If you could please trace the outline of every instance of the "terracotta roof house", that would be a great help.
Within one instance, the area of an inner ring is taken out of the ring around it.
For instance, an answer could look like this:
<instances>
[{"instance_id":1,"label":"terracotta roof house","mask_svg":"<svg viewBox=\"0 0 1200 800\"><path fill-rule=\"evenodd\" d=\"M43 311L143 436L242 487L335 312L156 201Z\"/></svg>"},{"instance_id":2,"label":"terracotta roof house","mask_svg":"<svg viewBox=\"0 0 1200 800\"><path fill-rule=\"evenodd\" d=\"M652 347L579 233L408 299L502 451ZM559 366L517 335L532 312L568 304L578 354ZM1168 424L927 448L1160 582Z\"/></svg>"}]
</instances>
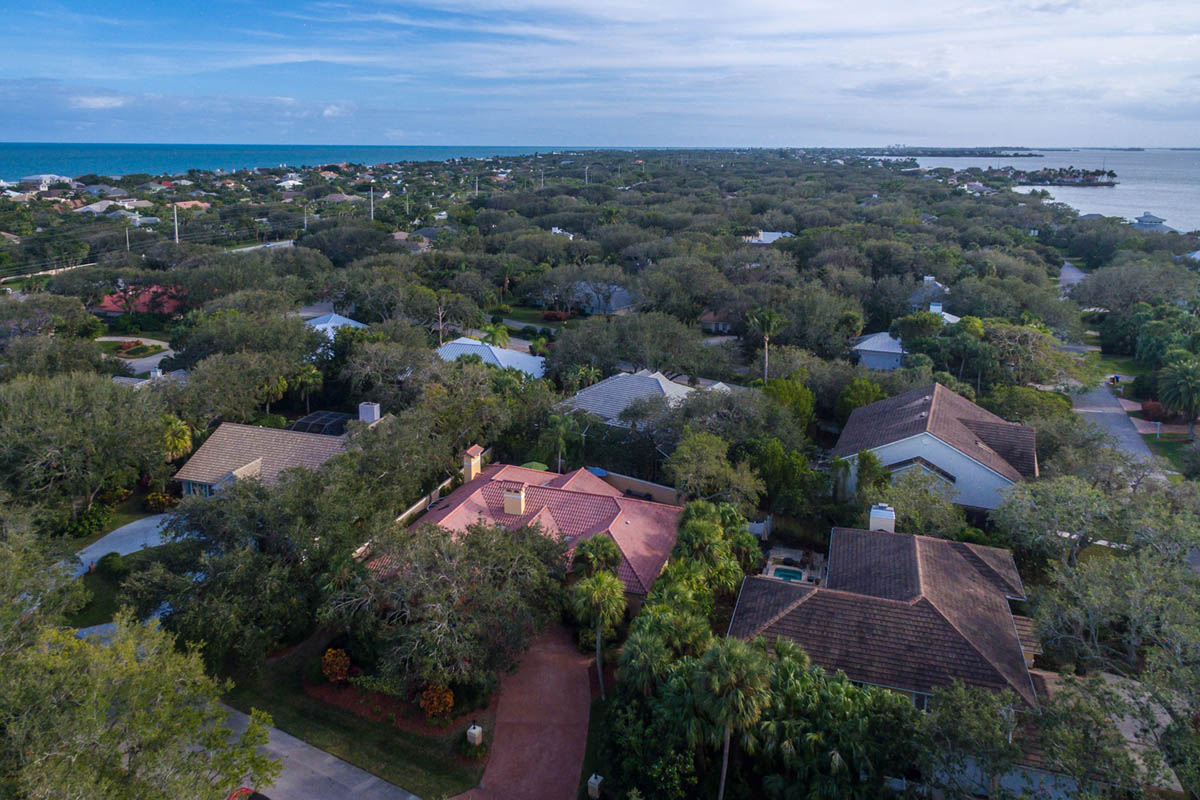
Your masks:
<instances>
[{"instance_id":1,"label":"terracotta roof house","mask_svg":"<svg viewBox=\"0 0 1200 800\"><path fill-rule=\"evenodd\" d=\"M479 356L484 363L499 368L515 368L535 378L541 378L544 373L545 358L513 350L492 345L470 337L460 337L437 348L436 353L444 361L456 361L463 356L472 355Z\"/></svg>"},{"instance_id":2,"label":"terracotta roof house","mask_svg":"<svg viewBox=\"0 0 1200 800\"><path fill-rule=\"evenodd\" d=\"M829 671L843 671L853 682L880 686L909 694L921 708L936 688L958 680L970 685L1013 692L1031 708L1037 707L1037 696L1029 671L1036 646L1023 639L1020 630L1029 628L1027 619L1013 616L1008 601L1025 599L1023 586L1009 550L880 530L833 529L824 585L814 585L755 575L744 580L729 628L729 635L746 639L761 635L772 641L778 636L801 644L814 663Z\"/></svg>"},{"instance_id":3,"label":"terracotta roof house","mask_svg":"<svg viewBox=\"0 0 1200 800\"><path fill-rule=\"evenodd\" d=\"M149 313L172 314L181 310L184 304L182 298L174 287L166 287L155 285L139 290L135 296L127 298L121 293L108 294L103 298L96 310L101 313L114 314L123 314L130 310L137 313Z\"/></svg>"},{"instance_id":4,"label":"terracotta roof house","mask_svg":"<svg viewBox=\"0 0 1200 800\"><path fill-rule=\"evenodd\" d=\"M665 565L675 542L681 507L629 497L588 470L581 469L565 474L501 464L480 466L481 449L477 445L464 453L463 484L445 497L433 502L416 524L433 524L454 531L463 531L476 522L499 524L509 528L538 524L548 536L566 540L571 554L579 542L598 535L611 536L622 556L617 573L630 595L645 596Z\"/></svg>"},{"instance_id":5,"label":"terracotta roof house","mask_svg":"<svg viewBox=\"0 0 1200 800\"><path fill-rule=\"evenodd\" d=\"M274 484L285 470L298 467L317 470L329 459L345 450L346 440L345 435L330 435L223 422L194 453L174 477L181 482L184 494L211 496L233 481L253 477L268 485ZM358 419L371 425L380 419L378 403L360 403Z\"/></svg>"},{"instance_id":6,"label":"terracotta roof house","mask_svg":"<svg viewBox=\"0 0 1200 800\"><path fill-rule=\"evenodd\" d=\"M833 456L849 460L851 468L847 489L852 492L856 484L856 464L858 452L871 451L893 475L907 469L922 469L944 481L955 503L971 509L993 509L1002 502L1004 490L1017 482L1039 475L1034 428L1010 423L936 383L859 408L851 414L834 449Z\"/></svg>"}]
</instances>

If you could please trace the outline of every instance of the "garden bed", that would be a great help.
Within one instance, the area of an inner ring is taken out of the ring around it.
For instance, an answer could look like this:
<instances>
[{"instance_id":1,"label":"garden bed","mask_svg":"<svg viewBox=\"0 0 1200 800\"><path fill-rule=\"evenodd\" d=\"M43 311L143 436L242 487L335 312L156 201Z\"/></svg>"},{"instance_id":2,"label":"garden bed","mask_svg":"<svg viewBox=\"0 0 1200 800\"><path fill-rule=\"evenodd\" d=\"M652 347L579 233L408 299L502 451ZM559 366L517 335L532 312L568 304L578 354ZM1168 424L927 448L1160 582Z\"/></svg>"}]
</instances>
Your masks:
<instances>
[{"instance_id":1,"label":"garden bed","mask_svg":"<svg viewBox=\"0 0 1200 800\"><path fill-rule=\"evenodd\" d=\"M419 706L391 695L363 690L353 685L340 686L330 683L315 684L306 680L303 684L304 694L359 716L377 722L384 722L420 735L438 737L460 732L475 721L487 728L494 719L498 695L492 697L487 707L481 710L469 711L453 718L447 718L430 723ZM483 719L490 721L484 726Z\"/></svg>"}]
</instances>

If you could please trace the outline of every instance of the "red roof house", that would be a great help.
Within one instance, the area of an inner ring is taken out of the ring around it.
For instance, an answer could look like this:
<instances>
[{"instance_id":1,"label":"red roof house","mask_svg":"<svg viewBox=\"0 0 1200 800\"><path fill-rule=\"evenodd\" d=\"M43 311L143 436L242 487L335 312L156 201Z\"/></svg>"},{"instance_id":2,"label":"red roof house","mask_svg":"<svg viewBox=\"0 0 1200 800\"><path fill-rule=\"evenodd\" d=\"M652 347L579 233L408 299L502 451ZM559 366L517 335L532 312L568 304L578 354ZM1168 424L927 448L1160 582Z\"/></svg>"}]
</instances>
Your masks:
<instances>
[{"instance_id":1,"label":"red roof house","mask_svg":"<svg viewBox=\"0 0 1200 800\"><path fill-rule=\"evenodd\" d=\"M609 535L622 555L617 573L629 594L644 596L663 569L676 540L677 527L682 508L629 497L584 468L565 474L501 464L479 467L482 450L477 445L464 453L464 484L445 497L433 502L416 524L433 524L454 531L465 532L470 525L481 522L513 528L536 524L548 535L567 541L571 556L579 542L597 535Z\"/></svg>"},{"instance_id":2,"label":"red roof house","mask_svg":"<svg viewBox=\"0 0 1200 800\"><path fill-rule=\"evenodd\" d=\"M182 296L176 288L155 285L140 289L134 287L107 295L101 301L97 309L101 312L122 314L127 312L172 314L181 310L184 304Z\"/></svg>"}]
</instances>

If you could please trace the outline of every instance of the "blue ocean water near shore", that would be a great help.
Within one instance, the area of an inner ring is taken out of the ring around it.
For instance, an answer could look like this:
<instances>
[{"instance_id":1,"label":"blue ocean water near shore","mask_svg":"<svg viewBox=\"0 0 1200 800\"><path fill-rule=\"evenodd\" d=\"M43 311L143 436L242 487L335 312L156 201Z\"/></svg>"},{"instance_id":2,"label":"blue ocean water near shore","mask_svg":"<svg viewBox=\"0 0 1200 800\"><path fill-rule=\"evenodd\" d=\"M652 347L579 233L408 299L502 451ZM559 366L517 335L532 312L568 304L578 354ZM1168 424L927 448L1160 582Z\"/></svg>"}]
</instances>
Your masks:
<instances>
[{"instance_id":1,"label":"blue ocean water near shore","mask_svg":"<svg viewBox=\"0 0 1200 800\"><path fill-rule=\"evenodd\" d=\"M1200 150L1149 149L1136 151L1092 149L1035 151L1043 157L1002 158L926 157L917 158L920 166L928 168L945 167L955 168L1013 166L1020 169L1075 167L1088 170L1103 169L1116 171L1118 184L1113 187L1079 187L1063 186L1045 187L1055 199L1079 210L1081 214L1094 213L1131 219L1148 210L1167 220L1165 224L1182 232L1200 230Z\"/></svg>"},{"instance_id":2,"label":"blue ocean water near shore","mask_svg":"<svg viewBox=\"0 0 1200 800\"><path fill-rule=\"evenodd\" d=\"M285 165L299 167L347 161L368 164L405 161L439 161L462 157L480 158L498 155L518 155L562 150L567 148L503 146L393 146L140 144L0 143L0 179L12 181L27 175L50 173L74 177L86 174L117 175L140 173L155 175L181 173L189 169L228 170Z\"/></svg>"}]
</instances>

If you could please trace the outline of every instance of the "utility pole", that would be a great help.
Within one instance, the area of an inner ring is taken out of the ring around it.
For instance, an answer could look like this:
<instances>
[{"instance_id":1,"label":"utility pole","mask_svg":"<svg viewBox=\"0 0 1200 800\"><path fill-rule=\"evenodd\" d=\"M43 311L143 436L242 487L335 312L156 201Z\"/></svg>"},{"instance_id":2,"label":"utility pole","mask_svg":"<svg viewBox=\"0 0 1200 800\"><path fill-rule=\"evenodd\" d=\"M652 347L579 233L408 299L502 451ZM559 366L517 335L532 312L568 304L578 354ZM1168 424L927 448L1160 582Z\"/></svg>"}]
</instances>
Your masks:
<instances>
[{"instance_id":1,"label":"utility pole","mask_svg":"<svg viewBox=\"0 0 1200 800\"><path fill-rule=\"evenodd\" d=\"M479 186L479 179L477 174L475 177L475 186L474 193L476 197L478 196Z\"/></svg>"},{"instance_id":2,"label":"utility pole","mask_svg":"<svg viewBox=\"0 0 1200 800\"><path fill-rule=\"evenodd\" d=\"M588 172L590 168L591 164L585 166L585 186L588 185Z\"/></svg>"},{"instance_id":3,"label":"utility pole","mask_svg":"<svg viewBox=\"0 0 1200 800\"><path fill-rule=\"evenodd\" d=\"M130 246L129 227L127 223L125 229L126 251L129 252L130 250Z\"/></svg>"},{"instance_id":4,"label":"utility pole","mask_svg":"<svg viewBox=\"0 0 1200 800\"><path fill-rule=\"evenodd\" d=\"M302 206L303 210L303 228L306 233L307 230L307 216L308 218L307 212L308 208L307 203Z\"/></svg>"},{"instance_id":5,"label":"utility pole","mask_svg":"<svg viewBox=\"0 0 1200 800\"><path fill-rule=\"evenodd\" d=\"M177 245L179 241L178 214L177 213L178 209L178 205L173 205L174 233L174 241Z\"/></svg>"},{"instance_id":6,"label":"utility pole","mask_svg":"<svg viewBox=\"0 0 1200 800\"><path fill-rule=\"evenodd\" d=\"M370 204L370 217L371 221L374 221L374 211L373 190L373 186L369 188Z\"/></svg>"},{"instance_id":7,"label":"utility pole","mask_svg":"<svg viewBox=\"0 0 1200 800\"><path fill-rule=\"evenodd\" d=\"M540 169L541 183L540 188L544 190L544 169Z\"/></svg>"}]
</instances>

